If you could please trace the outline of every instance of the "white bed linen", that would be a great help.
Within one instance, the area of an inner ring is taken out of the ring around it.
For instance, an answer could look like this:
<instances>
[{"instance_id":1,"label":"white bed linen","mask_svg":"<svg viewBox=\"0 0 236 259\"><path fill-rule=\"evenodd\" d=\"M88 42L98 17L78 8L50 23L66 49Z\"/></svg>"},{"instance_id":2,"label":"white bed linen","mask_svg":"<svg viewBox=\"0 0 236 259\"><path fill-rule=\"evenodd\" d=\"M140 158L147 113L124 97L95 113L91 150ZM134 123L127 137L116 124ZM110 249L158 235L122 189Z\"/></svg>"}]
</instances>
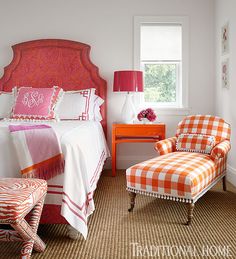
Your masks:
<instances>
[{"instance_id":1,"label":"white bed linen","mask_svg":"<svg viewBox=\"0 0 236 259\"><path fill-rule=\"evenodd\" d=\"M88 217L94 210L93 193L96 187L105 159L110 155L107 146L103 131L100 123L93 121L62 121L60 122L44 122L36 124L47 124L53 127L61 144L62 151L65 157L65 167L64 174L59 175L48 181L48 194L45 203L62 205L61 209L61 213L71 225L80 232L86 239L88 230L87 227L87 221ZM20 177L20 169L16 154L8 128L8 124L20 124L24 123L29 124L29 122L14 122L0 121L0 177Z\"/></svg>"}]
</instances>

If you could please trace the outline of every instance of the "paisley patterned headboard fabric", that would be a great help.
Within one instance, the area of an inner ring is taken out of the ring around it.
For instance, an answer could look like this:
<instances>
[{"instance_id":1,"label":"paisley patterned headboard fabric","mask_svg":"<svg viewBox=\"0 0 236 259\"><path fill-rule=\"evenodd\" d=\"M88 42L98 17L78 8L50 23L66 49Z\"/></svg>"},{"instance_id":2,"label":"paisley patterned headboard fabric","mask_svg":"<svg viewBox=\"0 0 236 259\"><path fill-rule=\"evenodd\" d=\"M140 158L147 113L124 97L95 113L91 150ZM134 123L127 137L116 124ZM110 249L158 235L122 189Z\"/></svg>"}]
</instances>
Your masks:
<instances>
[{"instance_id":1,"label":"paisley patterned headboard fabric","mask_svg":"<svg viewBox=\"0 0 236 259\"><path fill-rule=\"evenodd\" d=\"M96 88L96 94L105 100L104 104L101 107L101 113L103 117L102 125L106 134L107 123L106 110L106 91L107 85L105 80L100 77L98 69L91 61L89 56L90 46L82 43L68 40L54 39L41 39L17 44L13 46L13 60L8 66L4 68L4 74L0 80L0 90L5 91L10 91L15 86L49 87L56 85L62 87L65 91L72 90L77 90L89 88Z\"/></svg>"}]
</instances>

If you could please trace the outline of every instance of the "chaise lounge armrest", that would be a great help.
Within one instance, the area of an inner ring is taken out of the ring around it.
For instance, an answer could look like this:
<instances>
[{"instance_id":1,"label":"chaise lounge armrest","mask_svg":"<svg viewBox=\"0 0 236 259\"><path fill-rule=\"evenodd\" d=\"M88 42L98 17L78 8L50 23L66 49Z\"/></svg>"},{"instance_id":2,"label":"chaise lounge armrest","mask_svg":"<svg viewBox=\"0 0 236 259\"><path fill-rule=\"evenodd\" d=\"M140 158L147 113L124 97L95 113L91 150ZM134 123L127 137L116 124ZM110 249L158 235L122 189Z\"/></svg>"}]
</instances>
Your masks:
<instances>
[{"instance_id":1,"label":"chaise lounge armrest","mask_svg":"<svg viewBox=\"0 0 236 259\"><path fill-rule=\"evenodd\" d=\"M162 140L160 141L155 144L155 149L159 154L160 155L164 155L175 151L176 149L176 144L177 138L175 137L170 137L172 138L168 138L164 140Z\"/></svg>"},{"instance_id":2,"label":"chaise lounge armrest","mask_svg":"<svg viewBox=\"0 0 236 259\"><path fill-rule=\"evenodd\" d=\"M231 147L230 142L229 140L225 140L221 142L214 147L211 152L211 157L214 159L219 159L225 157L229 151Z\"/></svg>"}]
</instances>

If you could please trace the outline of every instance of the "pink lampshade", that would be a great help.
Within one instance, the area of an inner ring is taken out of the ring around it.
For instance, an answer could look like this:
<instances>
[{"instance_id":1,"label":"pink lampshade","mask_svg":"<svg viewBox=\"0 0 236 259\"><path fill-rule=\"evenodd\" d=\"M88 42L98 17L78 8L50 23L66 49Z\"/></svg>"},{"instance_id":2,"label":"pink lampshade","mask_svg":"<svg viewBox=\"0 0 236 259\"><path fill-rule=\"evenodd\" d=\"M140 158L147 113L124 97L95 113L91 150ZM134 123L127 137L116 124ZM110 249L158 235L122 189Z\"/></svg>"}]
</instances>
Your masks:
<instances>
[{"instance_id":1,"label":"pink lampshade","mask_svg":"<svg viewBox=\"0 0 236 259\"><path fill-rule=\"evenodd\" d=\"M129 92L142 92L143 90L143 75L142 71L132 71L127 70L125 71L116 71L114 72L114 76L113 91L116 92L122 91Z\"/></svg>"}]
</instances>

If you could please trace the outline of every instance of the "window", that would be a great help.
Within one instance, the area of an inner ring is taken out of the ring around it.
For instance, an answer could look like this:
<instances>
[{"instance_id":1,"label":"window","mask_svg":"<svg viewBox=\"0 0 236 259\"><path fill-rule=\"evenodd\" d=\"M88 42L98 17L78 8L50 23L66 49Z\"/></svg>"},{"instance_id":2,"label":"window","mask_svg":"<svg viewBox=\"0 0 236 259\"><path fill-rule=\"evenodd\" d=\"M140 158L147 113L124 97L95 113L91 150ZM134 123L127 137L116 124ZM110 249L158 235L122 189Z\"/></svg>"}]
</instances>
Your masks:
<instances>
[{"instance_id":1,"label":"window","mask_svg":"<svg viewBox=\"0 0 236 259\"><path fill-rule=\"evenodd\" d=\"M135 17L134 24L134 67L143 71L144 75L144 92L141 99L141 102L147 105L169 108L187 108L187 83L188 73L187 69L188 53L187 23L186 18L182 17Z\"/></svg>"}]
</instances>

